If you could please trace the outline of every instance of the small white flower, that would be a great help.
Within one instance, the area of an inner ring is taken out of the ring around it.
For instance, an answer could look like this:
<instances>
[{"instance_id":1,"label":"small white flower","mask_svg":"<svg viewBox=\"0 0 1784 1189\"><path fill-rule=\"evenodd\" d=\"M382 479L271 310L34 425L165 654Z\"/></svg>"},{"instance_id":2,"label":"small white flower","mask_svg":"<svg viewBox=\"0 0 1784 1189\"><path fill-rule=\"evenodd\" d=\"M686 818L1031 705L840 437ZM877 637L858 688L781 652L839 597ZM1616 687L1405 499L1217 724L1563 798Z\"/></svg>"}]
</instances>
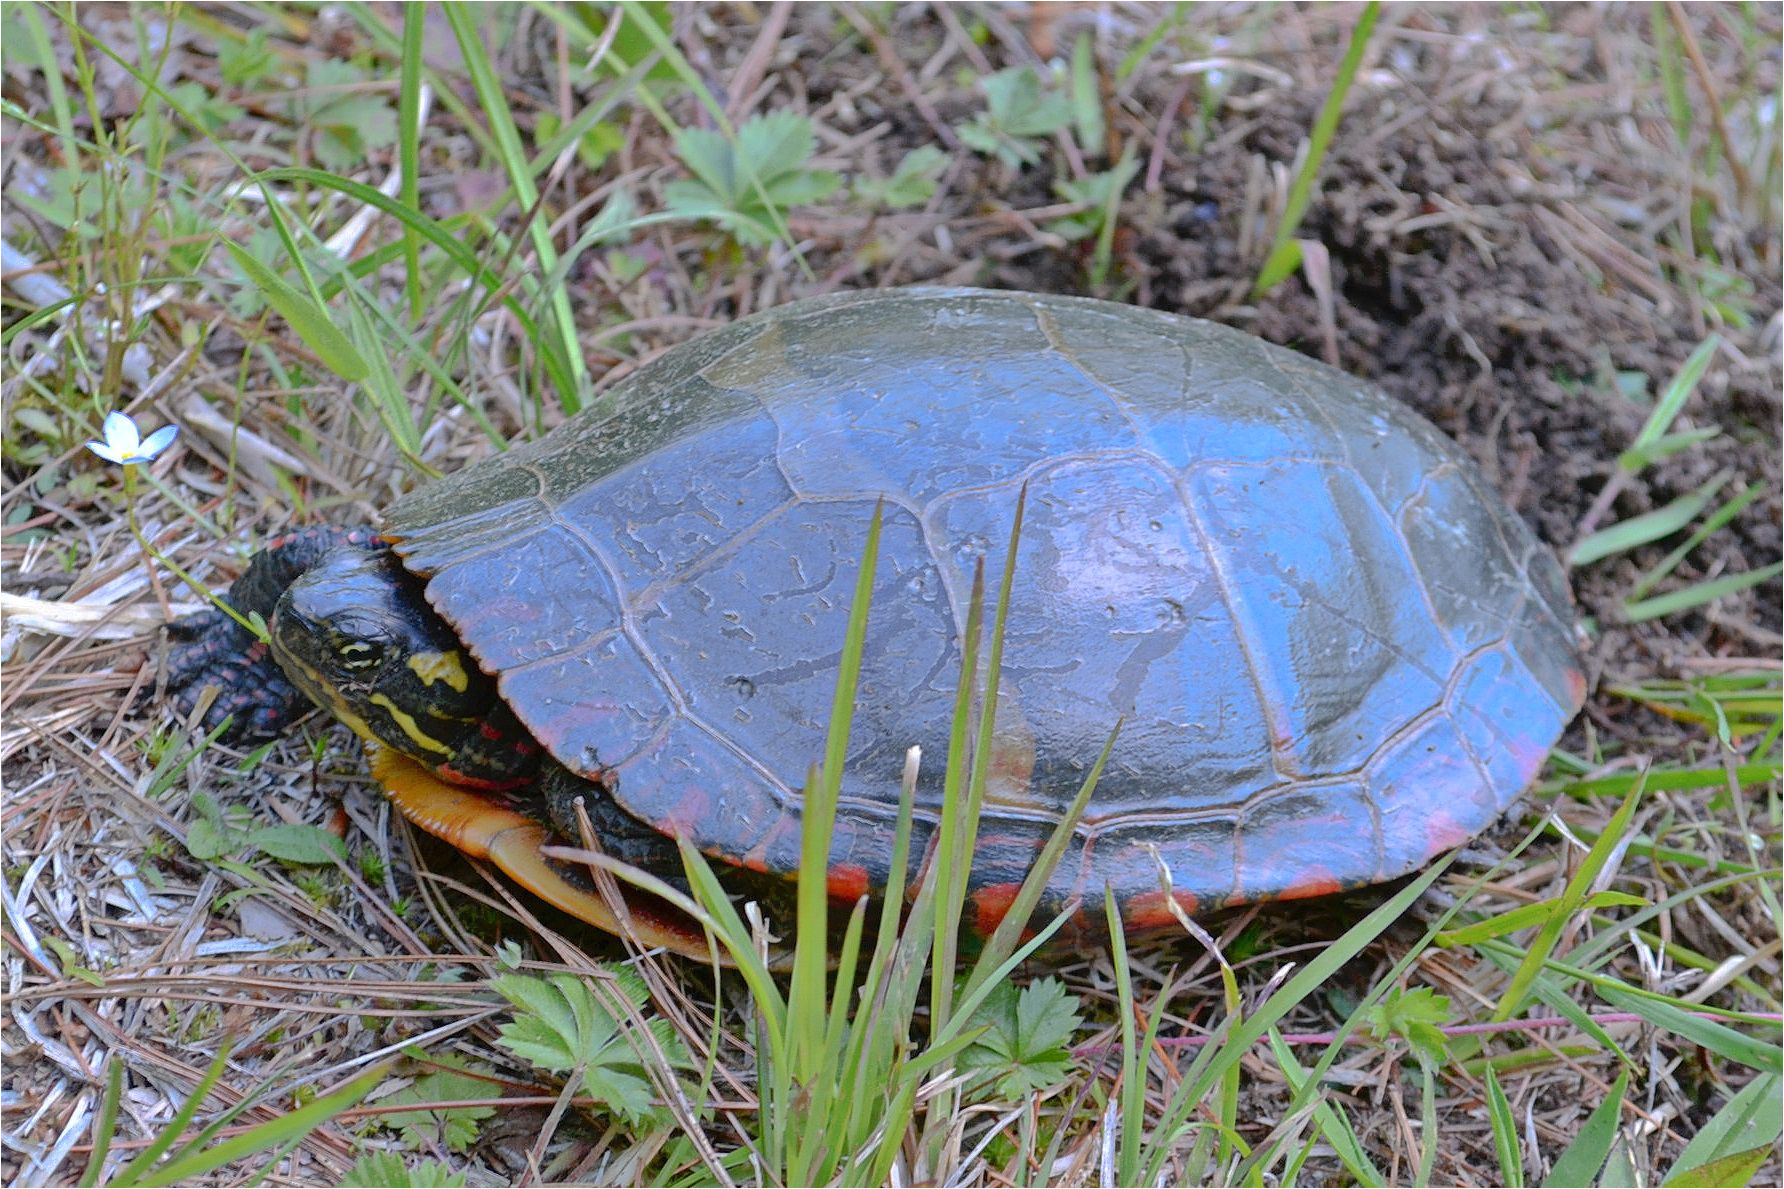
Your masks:
<instances>
[{"instance_id":1,"label":"small white flower","mask_svg":"<svg viewBox=\"0 0 1784 1189\"><path fill-rule=\"evenodd\" d=\"M103 424L104 440L90 440L85 444L95 454L116 464L129 465L150 462L173 442L179 430L175 425L164 426L143 439L133 419L122 413L114 411L108 414Z\"/></svg>"}]
</instances>

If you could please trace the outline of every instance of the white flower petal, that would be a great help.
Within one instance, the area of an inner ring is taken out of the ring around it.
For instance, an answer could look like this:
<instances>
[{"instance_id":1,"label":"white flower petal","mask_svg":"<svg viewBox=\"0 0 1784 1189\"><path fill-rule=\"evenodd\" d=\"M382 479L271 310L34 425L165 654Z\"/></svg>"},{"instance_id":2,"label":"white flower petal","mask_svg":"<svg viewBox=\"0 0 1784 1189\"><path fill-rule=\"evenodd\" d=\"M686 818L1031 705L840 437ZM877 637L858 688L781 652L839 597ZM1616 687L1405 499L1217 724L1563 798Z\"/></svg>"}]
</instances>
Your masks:
<instances>
[{"instance_id":1,"label":"white flower petal","mask_svg":"<svg viewBox=\"0 0 1784 1189\"><path fill-rule=\"evenodd\" d=\"M114 411L106 416L103 427L103 431L106 442L119 451L126 454L134 453L140 444L140 432L132 419L123 413Z\"/></svg>"},{"instance_id":2,"label":"white flower petal","mask_svg":"<svg viewBox=\"0 0 1784 1189\"><path fill-rule=\"evenodd\" d=\"M151 460L167 449L177 437L178 429L176 425L169 424L151 433L141 444L138 453L144 461Z\"/></svg>"},{"instance_id":3,"label":"white flower petal","mask_svg":"<svg viewBox=\"0 0 1784 1189\"><path fill-rule=\"evenodd\" d=\"M126 460L108 443L97 440L89 440L86 444L87 448L100 457L114 463L121 464Z\"/></svg>"}]
</instances>

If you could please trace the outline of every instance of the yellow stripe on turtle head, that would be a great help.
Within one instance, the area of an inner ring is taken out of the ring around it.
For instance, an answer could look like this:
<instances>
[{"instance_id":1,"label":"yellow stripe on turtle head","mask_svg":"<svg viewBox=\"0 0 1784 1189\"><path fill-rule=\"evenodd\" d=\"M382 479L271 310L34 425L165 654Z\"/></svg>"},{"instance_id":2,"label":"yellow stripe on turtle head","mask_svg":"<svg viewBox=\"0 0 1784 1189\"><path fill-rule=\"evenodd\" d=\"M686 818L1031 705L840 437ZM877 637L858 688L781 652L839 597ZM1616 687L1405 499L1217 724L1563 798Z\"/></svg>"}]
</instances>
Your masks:
<instances>
[{"instance_id":1,"label":"yellow stripe on turtle head","mask_svg":"<svg viewBox=\"0 0 1784 1189\"><path fill-rule=\"evenodd\" d=\"M407 665L425 685L430 686L437 681L443 681L456 691L462 694L468 688L469 679L458 651L418 651L407 658Z\"/></svg>"},{"instance_id":2,"label":"yellow stripe on turtle head","mask_svg":"<svg viewBox=\"0 0 1784 1189\"><path fill-rule=\"evenodd\" d=\"M419 747L438 754L450 756L453 750L445 743L427 734L413 716L401 708L385 694L374 693L368 698L369 702L382 708L396 725Z\"/></svg>"}]
</instances>

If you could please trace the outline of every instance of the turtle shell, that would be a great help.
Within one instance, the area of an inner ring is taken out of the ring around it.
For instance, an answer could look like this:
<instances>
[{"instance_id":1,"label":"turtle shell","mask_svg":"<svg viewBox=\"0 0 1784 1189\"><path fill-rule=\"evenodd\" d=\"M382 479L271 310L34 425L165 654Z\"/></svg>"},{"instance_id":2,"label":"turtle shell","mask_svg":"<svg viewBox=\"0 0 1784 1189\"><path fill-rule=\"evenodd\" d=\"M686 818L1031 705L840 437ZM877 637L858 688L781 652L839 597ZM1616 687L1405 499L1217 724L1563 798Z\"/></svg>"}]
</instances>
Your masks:
<instances>
[{"instance_id":1,"label":"turtle shell","mask_svg":"<svg viewBox=\"0 0 1784 1189\"><path fill-rule=\"evenodd\" d=\"M886 883L905 749L923 746L913 853L922 856L936 821L970 582L981 559L997 573L1018 501L1027 490L971 903L980 929L993 926L1120 719L1122 732L1043 906L1114 890L1131 927L1168 921L1161 874L1189 910L1320 893L1403 875L1488 826L1532 780L1584 695L1569 596L1561 567L1451 441L1417 415L1357 379L1227 327L1103 301L968 289L853 293L774 308L663 354L542 440L421 490L389 510L386 534L536 739L572 771L608 780L624 810L730 864L789 875L798 863L802 780L822 748L850 602L872 512L883 500L884 528L829 879L833 892L872 891Z\"/></svg>"}]
</instances>

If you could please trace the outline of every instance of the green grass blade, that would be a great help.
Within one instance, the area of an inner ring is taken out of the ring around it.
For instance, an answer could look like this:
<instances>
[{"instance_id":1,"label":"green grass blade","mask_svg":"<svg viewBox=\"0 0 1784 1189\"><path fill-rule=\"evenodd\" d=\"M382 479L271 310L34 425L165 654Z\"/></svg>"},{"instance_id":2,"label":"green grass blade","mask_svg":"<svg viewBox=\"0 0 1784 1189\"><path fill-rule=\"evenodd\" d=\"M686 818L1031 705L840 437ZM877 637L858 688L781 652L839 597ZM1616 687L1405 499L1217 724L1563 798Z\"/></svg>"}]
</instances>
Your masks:
<instances>
[{"instance_id":1,"label":"green grass blade","mask_svg":"<svg viewBox=\"0 0 1784 1189\"><path fill-rule=\"evenodd\" d=\"M1060 860L1094 792L1121 729L1118 721L1075 798L1057 824L1010 907L988 941L964 988L970 992L988 977L995 966L1002 963L1015 948Z\"/></svg>"},{"instance_id":2,"label":"green grass blade","mask_svg":"<svg viewBox=\"0 0 1784 1189\"><path fill-rule=\"evenodd\" d=\"M1600 1169L1604 1166L1617 1135L1620 1112L1626 1093L1629 1073L1625 1070L1620 1072L1606 1099L1588 1117L1571 1144L1556 1160L1549 1175L1542 1183L1544 1189L1584 1188L1594 1184Z\"/></svg>"},{"instance_id":3,"label":"green grass blade","mask_svg":"<svg viewBox=\"0 0 1784 1189\"><path fill-rule=\"evenodd\" d=\"M1430 867L1351 928L1298 971L1252 1013L1250 1017L1234 1031L1219 1060L1200 1076L1193 1097L1199 1099L1206 1094L1214 1079L1221 1076L1294 1007L1323 986L1346 963L1401 917L1450 865L1448 858ZM1324 1072L1315 1067L1316 1077Z\"/></svg>"},{"instance_id":4,"label":"green grass blade","mask_svg":"<svg viewBox=\"0 0 1784 1189\"><path fill-rule=\"evenodd\" d=\"M1134 1015L1135 1001L1122 924L1112 889L1103 888L1105 918L1109 927L1112 959L1116 982L1120 1037L1121 1075L1119 1123L1121 1132L1117 1138L1117 1183L1128 1186L1139 1183L1141 1140L1145 1131L1145 1092L1144 1063L1138 1047Z\"/></svg>"},{"instance_id":5,"label":"green grass blade","mask_svg":"<svg viewBox=\"0 0 1784 1189\"><path fill-rule=\"evenodd\" d=\"M711 918L706 922L724 946L753 995L756 1008L765 1018L765 1025L771 1039L780 1045L785 1039L785 1007L772 974L755 951L748 928L704 856L684 839L679 839L679 847L695 901ZM775 1054L778 1064L786 1065L786 1054L778 1049Z\"/></svg>"},{"instance_id":6,"label":"green grass blade","mask_svg":"<svg viewBox=\"0 0 1784 1189\"><path fill-rule=\"evenodd\" d=\"M1379 0L1370 0L1361 10L1333 84L1315 121L1301 165L1292 180L1282 214L1276 226L1270 252L1252 290L1253 297L1261 296L1292 273L1299 264L1299 250L1293 239L1311 199L1312 188L1336 130L1344 102L1353 83L1379 15Z\"/></svg>"},{"instance_id":7,"label":"green grass blade","mask_svg":"<svg viewBox=\"0 0 1784 1189\"><path fill-rule=\"evenodd\" d=\"M662 60L701 105L729 139L735 140L735 132L723 108L711 94L700 73L681 51L671 36L666 23L654 19L649 5L639 0L620 0L619 7L634 30L642 34ZM666 131L673 137L681 130L660 108L653 106L652 110ZM650 89L642 86L639 90L640 99L650 103Z\"/></svg>"},{"instance_id":8,"label":"green grass blade","mask_svg":"<svg viewBox=\"0 0 1784 1189\"><path fill-rule=\"evenodd\" d=\"M461 4L446 4L440 10L451 27L495 146L497 158L507 177L518 206L525 216L539 272L550 275L558 261L548 224L539 217L540 195L502 86L476 25L475 9ZM565 363L571 385L556 394L565 413L573 415L581 409L589 389L589 376L576 331L567 288L561 287L539 294L545 311L539 325L544 337L535 346Z\"/></svg>"},{"instance_id":9,"label":"green grass blade","mask_svg":"<svg viewBox=\"0 0 1784 1189\"><path fill-rule=\"evenodd\" d=\"M1516 1119L1511 1107L1492 1065L1488 1064L1485 1070L1486 1098L1495 1151L1500 1171L1500 1183L1508 1189L1523 1189L1523 1161Z\"/></svg>"},{"instance_id":10,"label":"green grass blade","mask_svg":"<svg viewBox=\"0 0 1784 1189\"><path fill-rule=\"evenodd\" d=\"M81 303L81 297L71 296L63 300L41 307L5 326L4 330L0 330L0 347L9 347L14 338L21 333L28 331L39 325L53 320L60 321L64 312L76 307Z\"/></svg>"},{"instance_id":11,"label":"green grass blade","mask_svg":"<svg viewBox=\"0 0 1784 1189\"><path fill-rule=\"evenodd\" d=\"M1645 786L1639 781L1629 792L1567 884L1503 994L1492 1018L1496 1023L1508 1020L1519 1011L1545 963L1550 958L1566 924L1583 906L1596 879L1627 834L1629 821Z\"/></svg>"},{"instance_id":12,"label":"green grass blade","mask_svg":"<svg viewBox=\"0 0 1784 1189\"><path fill-rule=\"evenodd\" d=\"M1619 466L1632 473L1642 470L1652 459L1646 453L1666 435L1704 374L1721 344L1720 336L1713 334L1699 344L1659 396L1655 406L1631 447L1619 456Z\"/></svg>"},{"instance_id":13,"label":"green grass blade","mask_svg":"<svg viewBox=\"0 0 1784 1189\"><path fill-rule=\"evenodd\" d=\"M1746 1183L1732 1176L1722 1179L1721 1170L1709 1172L1719 1162L1758 1150L1771 1151L1784 1131L1784 1100L1780 1096L1781 1077L1768 1073L1754 1079L1733 1096L1689 1140L1663 1183L1667 1186L1700 1184L1705 1185Z\"/></svg>"},{"instance_id":14,"label":"green grass blade","mask_svg":"<svg viewBox=\"0 0 1784 1189\"><path fill-rule=\"evenodd\" d=\"M983 630L984 570L982 558L975 566L961 639L962 663L951 721L949 747L944 777L942 810L936 829L934 877L920 894L912 913L933 913L929 977L931 1002L938 1026L945 1023L952 996L961 902L954 891L954 871L969 861L971 840L967 837L965 805L967 798L969 740L972 736L973 693L978 677L978 659Z\"/></svg>"},{"instance_id":15,"label":"green grass blade","mask_svg":"<svg viewBox=\"0 0 1784 1189\"><path fill-rule=\"evenodd\" d=\"M1313 1114L1318 1134L1322 1136L1357 1183L1372 1189L1386 1184L1386 1179L1369 1158L1348 1119L1333 1108L1329 1102L1319 1099L1314 1102ZM1274 1026L1267 1033L1269 1043L1279 1069L1292 1094L1298 1094L1307 1082L1307 1072Z\"/></svg>"},{"instance_id":16,"label":"green grass blade","mask_svg":"<svg viewBox=\"0 0 1784 1189\"><path fill-rule=\"evenodd\" d=\"M1686 81L1684 56L1678 44L1676 35L1663 5L1655 4L1650 7L1650 31L1654 48L1654 55L1668 112L1681 149L1690 150L1692 130L1695 123Z\"/></svg>"},{"instance_id":17,"label":"green grass blade","mask_svg":"<svg viewBox=\"0 0 1784 1189\"><path fill-rule=\"evenodd\" d=\"M72 7L59 10L49 5L25 4L18 7L30 42L29 55L42 74L56 131L61 139L63 157L72 167L82 159L80 148L83 142L76 136L72 106L64 81L55 49L41 15L45 11L67 14L70 35L78 38L78 26L74 23Z\"/></svg>"},{"instance_id":18,"label":"green grass blade","mask_svg":"<svg viewBox=\"0 0 1784 1189\"><path fill-rule=\"evenodd\" d=\"M105 1087L98 1111L93 1120L89 1158L78 1183L81 1189L90 1189L98 1183L115 1132L123 1084L124 1064L121 1060L112 1060L109 1065Z\"/></svg>"},{"instance_id":19,"label":"green grass blade","mask_svg":"<svg viewBox=\"0 0 1784 1189\"><path fill-rule=\"evenodd\" d=\"M796 948L788 1002L794 1036L791 1048L796 1079L807 1084L820 1070L826 1017L826 966L829 944L828 926L830 847L859 682L883 520L883 504L875 504L857 576L832 701L821 774L814 789L809 782L803 806L801 868L797 884Z\"/></svg>"},{"instance_id":20,"label":"green grass blade","mask_svg":"<svg viewBox=\"0 0 1784 1189\"><path fill-rule=\"evenodd\" d=\"M1724 503L1713 513L1679 546L1632 585L1625 598L1625 607L1640 600L1659 582L1671 574L1690 552L1731 521L1766 490L1766 483L1755 481Z\"/></svg>"},{"instance_id":21,"label":"green grass blade","mask_svg":"<svg viewBox=\"0 0 1784 1189\"><path fill-rule=\"evenodd\" d=\"M1432 1185L1432 1173L1435 1163L1440 1138L1436 1113L1436 1092L1435 1073L1431 1065L1420 1061L1419 1068L1420 1090L1420 1123L1421 1129L1419 1162L1415 1183L1422 1185Z\"/></svg>"},{"instance_id":22,"label":"green grass blade","mask_svg":"<svg viewBox=\"0 0 1784 1189\"><path fill-rule=\"evenodd\" d=\"M1087 31L1079 34L1073 45L1070 63L1070 95L1078 144L1088 157L1102 157L1106 146L1105 124L1098 90L1094 37Z\"/></svg>"},{"instance_id":23,"label":"green grass blade","mask_svg":"<svg viewBox=\"0 0 1784 1189\"><path fill-rule=\"evenodd\" d=\"M188 1094L175 1115L144 1149L118 1172L111 1183L115 1185L146 1184L155 1165L189 1127L199 1108L221 1078L232 1051L232 1044L226 1040L199 1081ZM155 1178L162 1179L158 1171Z\"/></svg>"},{"instance_id":24,"label":"green grass blade","mask_svg":"<svg viewBox=\"0 0 1784 1189\"><path fill-rule=\"evenodd\" d=\"M1639 1015L1660 1030L1674 1034L1729 1060L1775 1076L1784 1076L1784 1048L1746 1035L1698 1015L1664 998L1648 994L1631 994L1607 986L1598 988L1598 994L1613 1006Z\"/></svg>"},{"instance_id":25,"label":"green grass blade","mask_svg":"<svg viewBox=\"0 0 1784 1189\"><path fill-rule=\"evenodd\" d=\"M1168 12L1158 15L1159 9L1155 7L1152 27L1122 59L1117 68L1114 78L1117 84L1125 83L1160 43L1182 25L1193 9L1193 0L1177 0L1170 7Z\"/></svg>"},{"instance_id":26,"label":"green grass blade","mask_svg":"<svg viewBox=\"0 0 1784 1189\"><path fill-rule=\"evenodd\" d=\"M541 361L554 385L564 392L572 389L576 381L564 362L543 347L548 344L530 310L509 293L510 281L486 267L463 242L462 233L456 234L417 211L365 184L307 167L280 167L253 176L260 182L288 181L331 188L362 203L376 208L410 228L448 256L463 274L486 292L499 299L529 341L543 345Z\"/></svg>"},{"instance_id":27,"label":"green grass blade","mask_svg":"<svg viewBox=\"0 0 1784 1189\"><path fill-rule=\"evenodd\" d=\"M220 240L248 279L326 366L347 382L357 382L367 375L368 365L347 336L334 322L319 300L300 291L233 241ZM294 264L299 258L293 243L291 248Z\"/></svg>"},{"instance_id":28,"label":"green grass blade","mask_svg":"<svg viewBox=\"0 0 1784 1189\"><path fill-rule=\"evenodd\" d=\"M1774 563L1760 569L1726 576L1662 595L1624 604L1624 614L1632 622L1644 621L1678 613L1762 584L1784 572L1784 563Z\"/></svg>"},{"instance_id":29,"label":"green grass blade","mask_svg":"<svg viewBox=\"0 0 1784 1189\"><path fill-rule=\"evenodd\" d=\"M943 864L940 868L945 884L938 885L939 903L937 942L943 949L937 958L945 963L946 978L932 987L937 993L931 1004L937 1024L947 1024L951 1013L956 953L961 914L966 895L978 824L989 771L997 743L996 729L1004 639L1028 490L1024 484L1016 500L1001 579L993 614L976 734L971 755L971 768L956 834L956 856L951 865ZM976 675L963 676L963 692L969 694L976 683Z\"/></svg>"},{"instance_id":30,"label":"green grass blade","mask_svg":"<svg viewBox=\"0 0 1784 1189\"><path fill-rule=\"evenodd\" d=\"M390 341L354 294L345 307L350 337L358 344L360 358L366 362L367 371L361 380L361 388L376 410L380 422L390 434L397 449L412 463L426 467L421 458L421 428L408 382L399 379L391 362L393 353L384 348Z\"/></svg>"},{"instance_id":31,"label":"green grass blade","mask_svg":"<svg viewBox=\"0 0 1784 1189\"><path fill-rule=\"evenodd\" d=\"M1568 793L1581 796L1613 796L1623 794L1640 783L1657 791L1712 788L1724 785L1730 780L1731 773L1720 768L1706 767L1654 772L1624 774L1566 782ZM1753 787L1778 778L1784 769L1777 761L1734 765L1732 778L1743 787Z\"/></svg>"},{"instance_id":32,"label":"green grass blade","mask_svg":"<svg viewBox=\"0 0 1784 1189\"><path fill-rule=\"evenodd\" d=\"M1681 530L1697 518L1730 476L1723 474L1713 478L1697 489L1653 511L1632 517L1595 532L1580 541L1567 553L1567 564L1576 568L1659 540Z\"/></svg>"},{"instance_id":33,"label":"green grass blade","mask_svg":"<svg viewBox=\"0 0 1784 1189\"><path fill-rule=\"evenodd\" d=\"M360 1102L389 1075L393 1063L387 1062L374 1067L337 1089L247 1131L202 1150L183 1153L154 1171L154 1180L168 1184L190 1183L221 1167L298 1140Z\"/></svg>"},{"instance_id":34,"label":"green grass blade","mask_svg":"<svg viewBox=\"0 0 1784 1189\"><path fill-rule=\"evenodd\" d=\"M400 175L399 201L410 210L419 211L419 149L421 113L420 94L424 74L423 43L427 9L418 5L404 8L399 76L398 160ZM402 227L403 252L406 264L404 281L409 303L411 321L421 322L426 309L426 292L422 284L420 238L414 227L404 223Z\"/></svg>"}]
</instances>

